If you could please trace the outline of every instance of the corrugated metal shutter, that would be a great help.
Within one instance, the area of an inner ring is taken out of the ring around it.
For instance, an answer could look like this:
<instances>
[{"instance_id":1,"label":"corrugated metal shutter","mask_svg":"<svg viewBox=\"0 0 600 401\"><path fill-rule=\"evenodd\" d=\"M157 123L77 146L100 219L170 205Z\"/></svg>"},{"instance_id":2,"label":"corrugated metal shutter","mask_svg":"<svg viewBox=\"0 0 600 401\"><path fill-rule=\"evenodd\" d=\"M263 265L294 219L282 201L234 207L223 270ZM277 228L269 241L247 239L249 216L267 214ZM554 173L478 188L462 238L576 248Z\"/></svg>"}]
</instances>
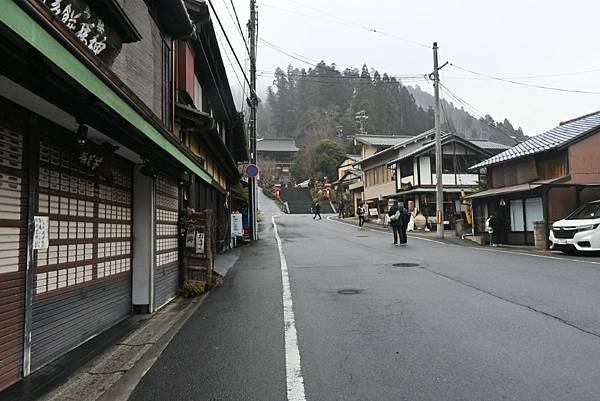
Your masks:
<instances>
[{"instance_id":1,"label":"corrugated metal shutter","mask_svg":"<svg viewBox=\"0 0 600 401\"><path fill-rule=\"evenodd\" d=\"M178 242L179 189L178 182L165 176L160 175L157 179L155 188L156 216L156 268L154 274L154 308L158 309L175 296L178 287L179 279Z\"/></svg>"},{"instance_id":2,"label":"corrugated metal shutter","mask_svg":"<svg viewBox=\"0 0 600 401\"><path fill-rule=\"evenodd\" d=\"M8 129L6 124L0 121L0 390L17 381L22 375L23 347L24 308L24 299L27 241L26 237L27 223L27 178L23 160L23 135Z\"/></svg>"},{"instance_id":3,"label":"corrugated metal shutter","mask_svg":"<svg viewBox=\"0 0 600 401\"><path fill-rule=\"evenodd\" d=\"M103 168L103 174L94 174L82 166L79 158L81 150L48 141L40 143L39 192L39 215L50 216L49 249L37 252L32 317L32 340L31 363L32 370L37 369L117 323L129 314L131 306L131 280L132 168L129 163L113 155L107 168Z\"/></svg>"}]
</instances>

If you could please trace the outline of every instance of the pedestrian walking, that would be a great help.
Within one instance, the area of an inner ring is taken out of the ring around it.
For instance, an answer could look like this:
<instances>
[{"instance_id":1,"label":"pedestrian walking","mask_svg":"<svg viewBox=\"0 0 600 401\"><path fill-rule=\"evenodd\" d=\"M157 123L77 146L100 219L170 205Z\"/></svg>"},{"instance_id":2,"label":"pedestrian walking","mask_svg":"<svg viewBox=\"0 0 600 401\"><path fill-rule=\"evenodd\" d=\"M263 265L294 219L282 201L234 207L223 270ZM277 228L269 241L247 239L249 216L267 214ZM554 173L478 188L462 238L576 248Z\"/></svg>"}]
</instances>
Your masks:
<instances>
[{"instance_id":1,"label":"pedestrian walking","mask_svg":"<svg viewBox=\"0 0 600 401\"><path fill-rule=\"evenodd\" d=\"M401 228L402 224L400 219L401 217L401 213L400 206L397 199L394 199L394 203L390 208L387 214L390 220L389 224L392 228L394 239L393 245L398 245L398 240L401 235Z\"/></svg>"},{"instance_id":2,"label":"pedestrian walking","mask_svg":"<svg viewBox=\"0 0 600 401\"><path fill-rule=\"evenodd\" d=\"M344 210L345 204L344 206L344 201L342 200L339 205L339 210L338 217L341 219L345 218L344 217Z\"/></svg>"},{"instance_id":3,"label":"pedestrian walking","mask_svg":"<svg viewBox=\"0 0 600 401\"><path fill-rule=\"evenodd\" d=\"M357 210L358 219L360 228L363 228L364 222L365 209L362 203L358 205Z\"/></svg>"},{"instance_id":4,"label":"pedestrian walking","mask_svg":"<svg viewBox=\"0 0 600 401\"><path fill-rule=\"evenodd\" d=\"M410 220L410 215L407 210L403 206L399 206L400 214L400 219L399 217L400 223L400 245L402 246L406 246L407 244L407 230Z\"/></svg>"},{"instance_id":5,"label":"pedestrian walking","mask_svg":"<svg viewBox=\"0 0 600 401\"><path fill-rule=\"evenodd\" d=\"M316 200L313 206L313 210L314 214L313 219L315 219L318 217L319 220L321 220L320 210L321 208L320 202L317 200Z\"/></svg>"},{"instance_id":6,"label":"pedestrian walking","mask_svg":"<svg viewBox=\"0 0 600 401\"><path fill-rule=\"evenodd\" d=\"M491 215L486 219L485 224L485 231L488 232L490 240L489 239L491 247L496 247L498 246L497 241L497 234L495 231L495 226L497 226L496 219L494 215Z\"/></svg>"}]
</instances>

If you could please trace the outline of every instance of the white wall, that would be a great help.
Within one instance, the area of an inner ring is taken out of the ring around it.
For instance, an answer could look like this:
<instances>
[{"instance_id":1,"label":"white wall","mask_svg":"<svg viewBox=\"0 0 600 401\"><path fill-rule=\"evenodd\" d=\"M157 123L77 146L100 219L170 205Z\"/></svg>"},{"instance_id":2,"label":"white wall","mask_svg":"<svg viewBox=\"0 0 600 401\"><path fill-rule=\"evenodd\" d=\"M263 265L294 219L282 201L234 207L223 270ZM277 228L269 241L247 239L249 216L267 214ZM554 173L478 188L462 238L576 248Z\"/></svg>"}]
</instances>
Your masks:
<instances>
[{"instance_id":1,"label":"white wall","mask_svg":"<svg viewBox=\"0 0 600 401\"><path fill-rule=\"evenodd\" d=\"M420 175L420 185L430 185L432 184L431 171L430 157L428 156L424 156L419 158Z\"/></svg>"},{"instance_id":2,"label":"white wall","mask_svg":"<svg viewBox=\"0 0 600 401\"><path fill-rule=\"evenodd\" d=\"M478 174L457 174L457 184L460 185L476 185L478 184L479 176Z\"/></svg>"}]
</instances>

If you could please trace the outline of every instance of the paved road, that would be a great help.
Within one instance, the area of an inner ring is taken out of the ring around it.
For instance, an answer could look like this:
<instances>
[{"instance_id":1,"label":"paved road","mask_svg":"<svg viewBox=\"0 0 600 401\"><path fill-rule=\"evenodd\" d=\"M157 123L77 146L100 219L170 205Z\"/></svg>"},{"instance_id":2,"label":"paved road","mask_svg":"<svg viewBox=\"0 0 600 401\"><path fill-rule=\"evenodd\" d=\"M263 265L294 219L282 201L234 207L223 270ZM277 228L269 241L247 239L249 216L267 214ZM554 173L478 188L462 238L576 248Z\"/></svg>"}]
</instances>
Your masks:
<instances>
[{"instance_id":1,"label":"paved road","mask_svg":"<svg viewBox=\"0 0 600 401\"><path fill-rule=\"evenodd\" d=\"M598 400L600 394L600 264L505 253L493 250L446 245L411 237L407 248L392 247L391 234L362 230L329 220L315 221L308 215L286 215L276 219L289 272L306 398L311 401L337 400ZM239 262L228 275L224 286L214 291L181 331L139 385L131 400L286 400L286 369L280 260L272 228L265 224L260 243L245 248ZM416 263L419 267L394 267L393 263ZM263 200L261 207L267 222L270 211Z\"/></svg>"}]
</instances>

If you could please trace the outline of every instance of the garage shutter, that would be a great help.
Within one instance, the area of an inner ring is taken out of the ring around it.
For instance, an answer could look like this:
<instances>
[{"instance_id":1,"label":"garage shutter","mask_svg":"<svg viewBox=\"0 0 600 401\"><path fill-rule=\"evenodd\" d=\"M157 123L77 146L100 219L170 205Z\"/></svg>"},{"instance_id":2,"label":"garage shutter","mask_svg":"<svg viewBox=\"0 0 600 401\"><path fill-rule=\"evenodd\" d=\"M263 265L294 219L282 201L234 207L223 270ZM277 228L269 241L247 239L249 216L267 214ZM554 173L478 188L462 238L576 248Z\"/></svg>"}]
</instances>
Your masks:
<instances>
[{"instance_id":1,"label":"garage shutter","mask_svg":"<svg viewBox=\"0 0 600 401\"><path fill-rule=\"evenodd\" d=\"M94 174L79 161L83 150L49 141L40 142L39 166L39 215L46 215L50 217L49 238L49 249L38 251L36 260L32 317L32 347L31 356L32 370L37 369L120 321L129 314L131 306L131 282L132 166L115 155L104 161L101 174Z\"/></svg>"},{"instance_id":2,"label":"garage shutter","mask_svg":"<svg viewBox=\"0 0 600 401\"><path fill-rule=\"evenodd\" d=\"M179 191L178 182L166 176L161 175L157 178L155 187L156 217L156 260L154 276L154 308L158 309L175 296L178 287L179 279L178 246Z\"/></svg>"},{"instance_id":3,"label":"garage shutter","mask_svg":"<svg viewBox=\"0 0 600 401\"><path fill-rule=\"evenodd\" d=\"M27 190L26 173L23 160L23 135L8 128L0 115L0 390L19 380L22 374L24 313L23 309L24 297L26 261L27 203Z\"/></svg>"}]
</instances>

